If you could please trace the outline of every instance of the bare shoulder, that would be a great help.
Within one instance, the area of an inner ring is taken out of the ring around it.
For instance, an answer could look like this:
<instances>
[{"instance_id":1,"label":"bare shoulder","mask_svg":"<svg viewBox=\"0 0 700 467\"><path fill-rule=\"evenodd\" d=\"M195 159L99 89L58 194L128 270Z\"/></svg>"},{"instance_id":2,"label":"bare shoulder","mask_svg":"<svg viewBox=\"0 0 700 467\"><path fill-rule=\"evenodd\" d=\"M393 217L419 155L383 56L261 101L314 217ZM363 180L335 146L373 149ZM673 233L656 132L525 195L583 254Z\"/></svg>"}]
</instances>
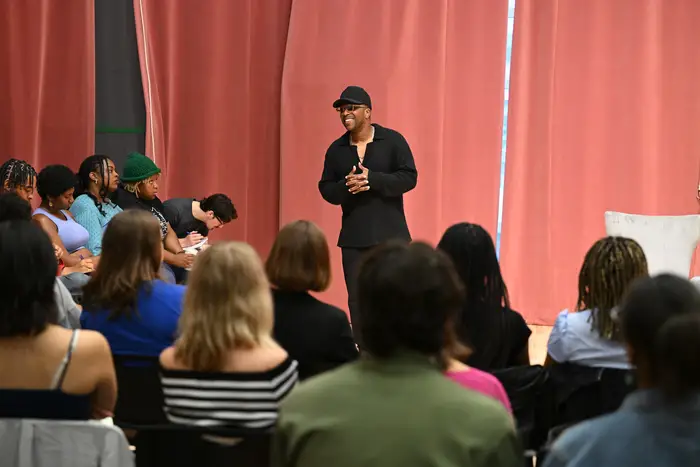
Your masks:
<instances>
[{"instance_id":1,"label":"bare shoulder","mask_svg":"<svg viewBox=\"0 0 700 467\"><path fill-rule=\"evenodd\" d=\"M56 230L57 230L57 227L53 221L45 215L40 213L32 215L32 219L43 228L50 228Z\"/></svg>"},{"instance_id":2,"label":"bare shoulder","mask_svg":"<svg viewBox=\"0 0 700 467\"><path fill-rule=\"evenodd\" d=\"M76 353L81 353L86 356L91 355L99 358L105 355L111 355L111 350L108 342L104 336L98 332L89 330L80 330L80 334L77 346L76 347Z\"/></svg>"},{"instance_id":3,"label":"bare shoulder","mask_svg":"<svg viewBox=\"0 0 700 467\"><path fill-rule=\"evenodd\" d=\"M171 346L162 351L159 357L159 361L161 365L165 368L170 369L176 369L175 348Z\"/></svg>"},{"instance_id":4,"label":"bare shoulder","mask_svg":"<svg viewBox=\"0 0 700 467\"><path fill-rule=\"evenodd\" d=\"M249 371L256 372L272 370L280 365L287 360L288 356L286 351L273 340L261 346L254 349L244 350L237 350L233 356L233 365L236 371Z\"/></svg>"}]
</instances>

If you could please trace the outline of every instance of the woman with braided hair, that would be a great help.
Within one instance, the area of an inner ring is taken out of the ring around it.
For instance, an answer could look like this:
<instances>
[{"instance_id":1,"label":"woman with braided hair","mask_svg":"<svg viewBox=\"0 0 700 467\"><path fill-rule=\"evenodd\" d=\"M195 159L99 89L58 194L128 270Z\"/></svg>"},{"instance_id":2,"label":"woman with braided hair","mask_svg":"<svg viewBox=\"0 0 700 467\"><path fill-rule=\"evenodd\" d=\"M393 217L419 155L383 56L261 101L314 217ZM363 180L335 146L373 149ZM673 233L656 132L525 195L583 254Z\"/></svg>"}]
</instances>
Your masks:
<instances>
[{"instance_id":1,"label":"woman with braided hair","mask_svg":"<svg viewBox=\"0 0 700 467\"><path fill-rule=\"evenodd\" d=\"M99 256L101 252L102 236L105 229L114 216L123 210L110 200L109 195L117 190L119 181L119 176L116 170L114 162L108 157L104 155L91 155L81 163L78 174L78 186L75 200L70 209L76 221L88 231L89 237L87 248L94 256Z\"/></svg>"},{"instance_id":2,"label":"woman with braided hair","mask_svg":"<svg viewBox=\"0 0 700 467\"><path fill-rule=\"evenodd\" d=\"M585 366L624 369L631 369L621 337L617 317L617 309L628 289L635 280L648 276L648 268L645 255L640 245L632 239L621 237L606 237L597 241L586 254L579 275L579 290L576 309L573 313L565 310L559 314L548 341L548 355L546 364L570 362Z\"/></svg>"},{"instance_id":3,"label":"woman with braided hair","mask_svg":"<svg viewBox=\"0 0 700 467\"><path fill-rule=\"evenodd\" d=\"M0 166L0 193L13 192L28 202L32 201L35 189L37 174L34 168L26 161L14 159L9 159Z\"/></svg>"}]
</instances>

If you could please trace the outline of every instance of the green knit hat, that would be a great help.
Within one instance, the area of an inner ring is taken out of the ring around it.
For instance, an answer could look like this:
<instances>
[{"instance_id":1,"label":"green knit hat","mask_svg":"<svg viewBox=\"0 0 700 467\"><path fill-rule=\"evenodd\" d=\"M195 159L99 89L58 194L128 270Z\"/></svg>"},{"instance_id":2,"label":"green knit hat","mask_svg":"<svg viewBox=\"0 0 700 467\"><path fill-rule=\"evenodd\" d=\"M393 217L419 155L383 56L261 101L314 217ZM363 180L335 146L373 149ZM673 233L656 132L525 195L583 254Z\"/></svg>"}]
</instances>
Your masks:
<instances>
[{"instance_id":1,"label":"green knit hat","mask_svg":"<svg viewBox=\"0 0 700 467\"><path fill-rule=\"evenodd\" d=\"M134 152L129 154L125 163L124 167L120 176L120 180L126 182L137 182L148 178L154 175L161 173L161 171L150 158L142 154Z\"/></svg>"}]
</instances>

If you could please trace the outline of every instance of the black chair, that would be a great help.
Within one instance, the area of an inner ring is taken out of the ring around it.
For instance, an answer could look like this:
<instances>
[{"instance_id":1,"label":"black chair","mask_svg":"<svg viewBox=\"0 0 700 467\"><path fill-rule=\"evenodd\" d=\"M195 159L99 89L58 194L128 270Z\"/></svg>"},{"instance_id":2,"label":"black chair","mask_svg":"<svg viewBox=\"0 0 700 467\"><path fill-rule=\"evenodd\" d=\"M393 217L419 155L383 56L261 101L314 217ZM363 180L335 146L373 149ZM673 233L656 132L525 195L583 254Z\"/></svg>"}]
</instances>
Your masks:
<instances>
[{"instance_id":1,"label":"black chair","mask_svg":"<svg viewBox=\"0 0 700 467\"><path fill-rule=\"evenodd\" d=\"M537 422L538 405L548 377L547 371L540 365L532 365L507 368L493 371L492 374L498 378L508 395L524 449L536 449L532 435Z\"/></svg>"},{"instance_id":2,"label":"black chair","mask_svg":"<svg viewBox=\"0 0 700 467\"><path fill-rule=\"evenodd\" d=\"M129 355L113 355L118 387L118 397L113 418L115 424L123 429L138 429L145 425L156 425L168 423L163 410L164 402L160 379L158 357L152 357Z\"/></svg>"},{"instance_id":3,"label":"black chair","mask_svg":"<svg viewBox=\"0 0 700 467\"><path fill-rule=\"evenodd\" d=\"M551 365L549 369L549 379L551 386L552 419L550 423L549 429L559 426L574 424L585 420L616 411L621 405L627 395L635 389L634 375L631 371L619 369L590 367L569 363Z\"/></svg>"},{"instance_id":4,"label":"black chair","mask_svg":"<svg viewBox=\"0 0 700 467\"><path fill-rule=\"evenodd\" d=\"M142 426L134 442L135 450L135 459L137 467L188 467L195 466L217 467L221 466L252 467L268 467L270 462L272 432L256 432L227 429L197 427L169 424L164 425Z\"/></svg>"}]
</instances>

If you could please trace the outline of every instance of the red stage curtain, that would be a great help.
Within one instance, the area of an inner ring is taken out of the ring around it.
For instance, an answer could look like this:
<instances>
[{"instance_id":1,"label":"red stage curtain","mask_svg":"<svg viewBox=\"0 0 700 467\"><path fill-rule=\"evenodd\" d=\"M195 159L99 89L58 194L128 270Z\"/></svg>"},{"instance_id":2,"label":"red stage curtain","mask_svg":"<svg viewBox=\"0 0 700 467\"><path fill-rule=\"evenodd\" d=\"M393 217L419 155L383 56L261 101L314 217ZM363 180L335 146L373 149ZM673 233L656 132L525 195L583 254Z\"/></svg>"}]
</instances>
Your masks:
<instances>
[{"instance_id":1,"label":"red stage curtain","mask_svg":"<svg viewBox=\"0 0 700 467\"><path fill-rule=\"evenodd\" d=\"M265 254L278 229L279 183L279 113L281 77L291 0L222 0L188 1L134 0L136 23L147 115L147 152L163 170L162 197L189 196L201 197L217 191L231 195L241 218L212 236L246 240Z\"/></svg>"},{"instance_id":2,"label":"red stage curtain","mask_svg":"<svg viewBox=\"0 0 700 467\"><path fill-rule=\"evenodd\" d=\"M76 171L82 160L93 152L95 131L94 64L94 0L73 0L65 2L52 0L6 0L0 3L0 110L0 163L12 157L29 161L38 171L47 164L64 163Z\"/></svg>"},{"instance_id":3,"label":"red stage curtain","mask_svg":"<svg viewBox=\"0 0 700 467\"><path fill-rule=\"evenodd\" d=\"M700 145L697 126L700 119L700 56L697 52L700 2L693 0L536 0L525 0L516 4L511 80L508 148L501 257L514 307L524 313L530 323L551 324L559 310L576 305L578 271L586 251L596 239L605 235L604 210L655 215L675 215L697 213L696 192Z\"/></svg>"}]
</instances>

